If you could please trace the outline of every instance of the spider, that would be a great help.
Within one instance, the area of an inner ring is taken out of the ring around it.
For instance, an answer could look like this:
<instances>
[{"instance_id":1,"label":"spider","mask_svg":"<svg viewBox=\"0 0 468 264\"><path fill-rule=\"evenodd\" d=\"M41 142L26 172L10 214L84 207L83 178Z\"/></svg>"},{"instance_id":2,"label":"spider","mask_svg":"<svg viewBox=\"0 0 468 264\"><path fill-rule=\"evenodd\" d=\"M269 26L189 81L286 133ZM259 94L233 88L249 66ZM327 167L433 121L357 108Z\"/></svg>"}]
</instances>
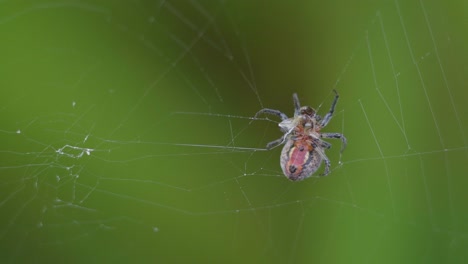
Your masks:
<instances>
[{"instance_id":1,"label":"spider","mask_svg":"<svg viewBox=\"0 0 468 264\"><path fill-rule=\"evenodd\" d=\"M280 130L285 134L280 138L269 143L265 146L268 150L285 143L281 153L280 162L284 174L290 181L301 181L311 176L320 166L323 160L325 164L325 171L319 176L325 176L329 174L331 164L324 151L330 148L331 144L322 139L327 138L341 139L342 143L341 153L345 148L347 141L343 134L337 133L320 133L321 129L325 127L330 121L334 112L339 96L336 90L333 90L336 95L329 111L323 118L317 114L315 110L308 106L301 106L297 94L293 93L294 109L294 117L288 119L287 115L278 110L266 108L260 110L256 113L255 118L261 114L269 114L278 116L282 120L279 124Z\"/></svg>"}]
</instances>

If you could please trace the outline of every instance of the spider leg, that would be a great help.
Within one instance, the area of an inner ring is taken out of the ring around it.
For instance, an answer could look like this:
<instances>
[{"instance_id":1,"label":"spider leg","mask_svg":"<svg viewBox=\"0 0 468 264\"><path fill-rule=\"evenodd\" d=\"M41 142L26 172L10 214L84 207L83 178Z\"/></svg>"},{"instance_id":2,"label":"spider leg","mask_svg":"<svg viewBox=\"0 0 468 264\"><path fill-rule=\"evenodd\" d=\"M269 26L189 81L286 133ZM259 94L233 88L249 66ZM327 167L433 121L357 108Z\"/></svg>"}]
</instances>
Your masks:
<instances>
[{"instance_id":1,"label":"spider leg","mask_svg":"<svg viewBox=\"0 0 468 264\"><path fill-rule=\"evenodd\" d=\"M294 116L298 116L300 113L300 102L296 93L293 94L294 108Z\"/></svg>"},{"instance_id":2,"label":"spider leg","mask_svg":"<svg viewBox=\"0 0 468 264\"><path fill-rule=\"evenodd\" d=\"M320 143L322 148L326 149L330 149L332 145L332 144L329 143L325 141L321 141Z\"/></svg>"},{"instance_id":3,"label":"spider leg","mask_svg":"<svg viewBox=\"0 0 468 264\"><path fill-rule=\"evenodd\" d=\"M285 130L284 131L285 127L282 127L281 129L284 133L284 135L280 138L278 139L268 143L266 147L267 149L268 150L273 148L284 143L287 139L291 139L295 138L290 134L293 132L293 128L292 128L289 130Z\"/></svg>"},{"instance_id":4,"label":"spider leg","mask_svg":"<svg viewBox=\"0 0 468 264\"><path fill-rule=\"evenodd\" d=\"M323 138L337 139L341 139L342 142L342 146L341 151L342 153L347 144L347 140L343 134L337 133L322 133L321 136Z\"/></svg>"},{"instance_id":5,"label":"spider leg","mask_svg":"<svg viewBox=\"0 0 468 264\"><path fill-rule=\"evenodd\" d=\"M331 164L328 158L325 156L323 159L325 163L325 168L324 173L320 174L320 176L327 176L329 174L330 170Z\"/></svg>"},{"instance_id":6,"label":"spider leg","mask_svg":"<svg viewBox=\"0 0 468 264\"><path fill-rule=\"evenodd\" d=\"M316 114L315 115L316 122L320 124L320 122L322 119L322 117L320 115Z\"/></svg>"},{"instance_id":7,"label":"spider leg","mask_svg":"<svg viewBox=\"0 0 468 264\"><path fill-rule=\"evenodd\" d=\"M335 97L330 109L328 113L324 116L323 120L321 120L320 125L321 127L325 127L329 122L331 119L335 109L339 96L339 95L336 90L332 90L335 92Z\"/></svg>"},{"instance_id":8,"label":"spider leg","mask_svg":"<svg viewBox=\"0 0 468 264\"><path fill-rule=\"evenodd\" d=\"M284 141L284 137L282 137L278 139L270 142L266 145L266 149L269 150L277 146L281 145Z\"/></svg>"},{"instance_id":9,"label":"spider leg","mask_svg":"<svg viewBox=\"0 0 468 264\"><path fill-rule=\"evenodd\" d=\"M331 163L330 161L322 149L318 148L315 149L315 150L321 157L325 164L325 169L323 173L318 176L326 176L328 175L330 171Z\"/></svg>"},{"instance_id":10,"label":"spider leg","mask_svg":"<svg viewBox=\"0 0 468 264\"><path fill-rule=\"evenodd\" d=\"M278 110L271 109L267 108L265 108L260 110L255 114L254 118L256 118L261 114L266 114L275 115L279 117L283 120L288 119L287 115Z\"/></svg>"}]
</instances>

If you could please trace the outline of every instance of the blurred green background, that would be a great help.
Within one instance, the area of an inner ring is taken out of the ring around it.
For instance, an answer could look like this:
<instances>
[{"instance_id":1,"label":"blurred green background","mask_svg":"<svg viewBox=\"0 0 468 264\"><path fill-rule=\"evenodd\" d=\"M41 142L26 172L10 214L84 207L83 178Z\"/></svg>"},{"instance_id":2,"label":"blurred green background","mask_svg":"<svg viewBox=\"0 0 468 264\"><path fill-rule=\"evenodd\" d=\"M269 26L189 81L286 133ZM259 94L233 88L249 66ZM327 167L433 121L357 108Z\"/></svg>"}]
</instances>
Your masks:
<instances>
[{"instance_id":1,"label":"blurred green background","mask_svg":"<svg viewBox=\"0 0 468 264\"><path fill-rule=\"evenodd\" d=\"M0 262L5 263L335 263L463 263L468 257L467 171L468 167L467 54L467 4L463 1L359 1L351 3L336 1L168 1L0 1L0 214ZM279 164L280 147L266 152L265 144L280 137L276 117L251 119L264 106L293 115L292 93L297 92L303 104L310 105L325 114L333 99L333 88L341 93L335 116L325 131L345 133L349 144L341 156L339 140L330 140L334 147L326 153L332 162L332 173L326 178L315 177L294 184L283 177Z\"/></svg>"}]
</instances>

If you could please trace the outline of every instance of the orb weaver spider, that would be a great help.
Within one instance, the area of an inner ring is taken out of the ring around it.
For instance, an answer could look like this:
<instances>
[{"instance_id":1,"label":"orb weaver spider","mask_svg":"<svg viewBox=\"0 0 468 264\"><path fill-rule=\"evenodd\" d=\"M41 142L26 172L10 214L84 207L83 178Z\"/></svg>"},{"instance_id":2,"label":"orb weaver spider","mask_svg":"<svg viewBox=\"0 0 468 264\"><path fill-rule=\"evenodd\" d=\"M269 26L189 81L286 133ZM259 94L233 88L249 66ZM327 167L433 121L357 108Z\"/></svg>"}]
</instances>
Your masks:
<instances>
[{"instance_id":1,"label":"orb weaver spider","mask_svg":"<svg viewBox=\"0 0 468 264\"><path fill-rule=\"evenodd\" d=\"M301 106L297 94L293 93L294 109L294 117L288 119L287 115L278 110L266 108L260 110L255 114L255 118L262 114L276 115L282 120L279 124L280 130L285 134L280 138L269 143L265 146L268 150L285 143L281 153L280 162L284 174L290 181L300 181L309 177L318 170L323 160L325 164L324 173L319 176L324 176L328 175L330 171L331 163L324 151L330 148L331 144L323 140L324 138L337 139L341 139L342 143L341 153L345 148L348 142L342 133L321 133L321 129L325 127L330 121L333 115L339 96L336 90L333 90L336 95L329 111L323 118L312 108L308 106Z\"/></svg>"}]
</instances>

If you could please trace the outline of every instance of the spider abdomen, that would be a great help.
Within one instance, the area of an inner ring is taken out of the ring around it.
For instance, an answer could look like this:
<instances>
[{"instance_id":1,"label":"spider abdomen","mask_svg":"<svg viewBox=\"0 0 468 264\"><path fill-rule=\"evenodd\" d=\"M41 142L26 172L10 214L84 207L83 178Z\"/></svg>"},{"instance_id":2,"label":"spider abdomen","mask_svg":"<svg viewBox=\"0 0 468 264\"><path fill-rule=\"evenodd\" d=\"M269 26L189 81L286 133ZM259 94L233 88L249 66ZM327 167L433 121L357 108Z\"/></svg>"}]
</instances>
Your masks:
<instances>
[{"instance_id":1,"label":"spider abdomen","mask_svg":"<svg viewBox=\"0 0 468 264\"><path fill-rule=\"evenodd\" d=\"M304 140L299 140L289 139L283 148L280 161L283 172L287 178L293 181L300 181L311 176L320 166L322 159L318 152L314 150L313 146L308 142Z\"/></svg>"}]
</instances>

